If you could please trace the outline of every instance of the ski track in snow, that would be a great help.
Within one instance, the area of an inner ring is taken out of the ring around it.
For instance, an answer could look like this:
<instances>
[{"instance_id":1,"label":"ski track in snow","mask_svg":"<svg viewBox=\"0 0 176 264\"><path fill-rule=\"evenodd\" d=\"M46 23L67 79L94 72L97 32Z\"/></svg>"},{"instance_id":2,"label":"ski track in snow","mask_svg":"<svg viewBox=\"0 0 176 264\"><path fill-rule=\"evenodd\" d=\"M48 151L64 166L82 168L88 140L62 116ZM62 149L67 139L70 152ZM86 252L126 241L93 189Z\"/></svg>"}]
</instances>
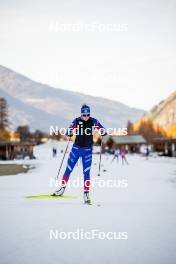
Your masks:
<instances>
[{"instance_id":1,"label":"ski track in snow","mask_svg":"<svg viewBox=\"0 0 176 264\"><path fill-rule=\"evenodd\" d=\"M84 263L106 263L135 264L139 263L176 264L176 233L175 229L176 221L176 159L166 158L152 158L148 160L138 155L128 155L130 166L122 166L121 162L111 164L112 155L108 159L103 154L102 161L103 165L101 177L97 177L99 156L94 154L91 173L92 178L122 180L128 180L128 188L100 188L96 186L91 192L92 202L102 206L87 206L83 204L83 189L70 187L66 190L65 195L75 195L79 197L75 199L27 199L23 196L42 194L47 194L53 190L50 186L50 181L57 173L63 154L59 152L57 158L52 158L51 153L52 146L57 146L58 150L65 147L66 143L47 142L49 143L35 147L36 161L12 161L16 163L35 164L36 168L27 173L14 176L6 176L0 177L0 210L1 214L0 227L0 263L5 264L57 263L73 264ZM95 229L105 232L111 231L116 232L128 232L128 240L72 240L49 239L50 230L69 231L76 231L78 228L87 231ZM82 167L80 162L71 175L72 180L82 176ZM65 169L68 153L61 174ZM103 172L104 167L108 172Z\"/></svg>"}]
</instances>

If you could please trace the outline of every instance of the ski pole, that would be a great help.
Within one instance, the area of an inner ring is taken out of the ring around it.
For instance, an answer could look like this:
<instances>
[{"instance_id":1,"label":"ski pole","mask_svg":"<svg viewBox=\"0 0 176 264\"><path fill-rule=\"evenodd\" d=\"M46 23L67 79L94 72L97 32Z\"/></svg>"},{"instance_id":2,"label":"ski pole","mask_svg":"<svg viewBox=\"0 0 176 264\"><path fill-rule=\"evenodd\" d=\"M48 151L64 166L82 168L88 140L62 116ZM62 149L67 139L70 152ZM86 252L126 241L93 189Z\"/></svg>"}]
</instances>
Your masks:
<instances>
[{"instance_id":1,"label":"ski pole","mask_svg":"<svg viewBox=\"0 0 176 264\"><path fill-rule=\"evenodd\" d=\"M71 142L71 138L70 137L66 147L62 160L60 166L56 179L58 179L62 166L64 161L67 150L69 146L70 140Z\"/></svg>"},{"instance_id":2,"label":"ski pole","mask_svg":"<svg viewBox=\"0 0 176 264\"><path fill-rule=\"evenodd\" d=\"M100 153L100 157L99 164L99 171L98 176L100 176L101 165L102 151L102 141L103 141L101 137Z\"/></svg>"}]
</instances>

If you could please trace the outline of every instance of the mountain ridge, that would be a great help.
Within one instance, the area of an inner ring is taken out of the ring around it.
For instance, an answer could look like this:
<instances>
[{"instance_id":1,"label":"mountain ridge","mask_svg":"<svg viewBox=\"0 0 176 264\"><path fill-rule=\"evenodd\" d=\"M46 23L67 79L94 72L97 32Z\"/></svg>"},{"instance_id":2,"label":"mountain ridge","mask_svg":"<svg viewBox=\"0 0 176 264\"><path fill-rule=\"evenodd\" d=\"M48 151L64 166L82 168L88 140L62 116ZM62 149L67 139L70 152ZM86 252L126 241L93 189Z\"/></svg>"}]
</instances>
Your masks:
<instances>
[{"instance_id":1,"label":"mountain ridge","mask_svg":"<svg viewBox=\"0 0 176 264\"><path fill-rule=\"evenodd\" d=\"M70 93L75 94L82 96L85 96L92 97L92 98L111 102L112 103L117 103L123 106L127 106L126 104L118 101L103 97L99 96L95 96L87 93L76 92L71 90L66 90L59 87L55 87L42 82L35 81L34 79L27 77L27 76L17 72L17 71L11 69L5 66L0 65L0 72L2 67L3 68L13 73L15 73L26 79L28 79L28 80L36 83L37 84L45 86L49 88L57 90L59 89L61 91ZM144 112L146 111L142 109L136 107L128 106L129 108L134 109L140 110Z\"/></svg>"},{"instance_id":2,"label":"mountain ridge","mask_svg":"<svg viewBox=\"0 0 176 264\"><path fill-rule=\"evenodd\" d=\"M86 103L90 105L93 115L102 121L106 127L125 127L128 120L135 121L144 114L144 111L140 109L129 107L125 104L101 97L97 97L53 87L34 81L27 77L12 70L0 65L0 96L4 96L8 100L8 95L11 96L9 100L11 101L10 110L11 113L14 117L14 124L19 125L21 118L21 124L26 119L34 130L42 128L44 131L48 131L50 123L56 123L60 127L68 126L69 122L71 122L74 117L79 115L81 103ZM23 115L19 114L22 108ZM33 114L35 108L36 113ZM40 119L42 115L44 119ZM20 102L24 103L21 106Z\"/></svg>"},{"instance_id":3,"label":"mountain ridge","mask_svg":"<svg viewBox=\"0 0 176 264\"><path fill-rule=\"evenodd\" d=\"M148 113L144 114L144 118L149 119L150 119L155 123L165 128L166 128L174 124L176 124L176 91L174 91L164 100L163 100L153 107Z\"/></svg>"}]
</instances>

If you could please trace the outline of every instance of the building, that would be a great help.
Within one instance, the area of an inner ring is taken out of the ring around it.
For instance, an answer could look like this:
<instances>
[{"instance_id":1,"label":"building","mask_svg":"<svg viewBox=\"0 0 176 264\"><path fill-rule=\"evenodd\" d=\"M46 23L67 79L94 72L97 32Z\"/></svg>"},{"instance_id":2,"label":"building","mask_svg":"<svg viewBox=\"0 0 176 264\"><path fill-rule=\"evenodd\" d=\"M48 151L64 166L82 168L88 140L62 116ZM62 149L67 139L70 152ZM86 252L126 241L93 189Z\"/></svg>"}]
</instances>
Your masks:
<instances>
[{"instance_id":1,"label":"building","mask_svg":"<svg viewBox=\"0 0 176 264\"><path fill-rule=\"evenodd\" d=\"M130 152L134 152L139 153L142 145L146 145L147 143L143 136L141 135L129 135L125 136L112 136L106 137L105 144L106 145L108 145L108 142L112 141L111 142L111 149L114 149L119 148Z\"/></svg>"},{"instance_id":2,"label":"building","mask_svg":"<svg viewBox=\"0 0 176 264\"><path fill-rule=\"evenodd\" d=\"M165 156L176 157L176 138L170 139L161 138L157 138L152 141L152 147L153 151L159 152L160 154Z\"/></svg>"},{"instance_id":3,"label":"building","mask_svg":"<svg viewBox=\"0 0 176 264\"><path fill-rule=\"evenodd\" d=\"M30 159L35 158L33 154L33 147L37 144L30 142L0 142L0 160L7 160L20 159L24 159L25 157L29 157Z\"/></svg>"}]
</instances>

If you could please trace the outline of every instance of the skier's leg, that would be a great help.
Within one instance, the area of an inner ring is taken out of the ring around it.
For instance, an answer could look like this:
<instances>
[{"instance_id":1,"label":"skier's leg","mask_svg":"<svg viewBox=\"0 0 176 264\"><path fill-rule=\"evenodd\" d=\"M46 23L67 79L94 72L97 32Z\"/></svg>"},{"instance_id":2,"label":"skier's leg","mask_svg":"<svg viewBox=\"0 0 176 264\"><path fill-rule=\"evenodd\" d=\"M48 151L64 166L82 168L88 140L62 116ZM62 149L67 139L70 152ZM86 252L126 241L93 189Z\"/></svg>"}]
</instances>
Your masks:
<instances>
[{"instance_id":1,"label":"skier's leg","mask_svg":"<svg viewBox=\"0 0 176 264\"><path fill-rule=\"evenodd\" d=\"M70 175L74 168L80 156L80 150L77 146L73 145L72 149L71 149L67 163L67 166L62 178L62 186L66 186L67 183Z\"/></svg>"},{"instance_id":2,"label":"skier's leg","mask_svg":"<svg viewBox=\"0 0 176 264\"><path fill-rule=\"evenodd\" d=\"M84 201L87 203L91 203L90 196L89 198L90 181L90 172L92 161L92 148L90 147L88 148L84 148L82 154L83 171L84 177Z\"/></svg>"},{"instance_id":3,"label":"skier's leg","mask_svg":"<svg viewBox=\"0 0 176 264\"><path fill-rule=\"evenodd\" d=\"M82 156L83 169L84 179L84 191L89 191L90 187L90 172L92 161L92 149L90 146L89 148L85 148L83 151Z\"/></svg>"},{"instance_id":4,"label":"skier's leg","mask_svg":"<svg viewBox=\"0 0 176 264\"><path fill-rule=\"evenodd\" d=\"M79 148L74 146L74 144L72 148L72 149L69 155L68 161L67 162L67 166L61 181L61 186L59 186L59 188L55 191L54 195L61 196L63 195L66 187L66 185L69 179L69 177L77 162L79 158L80 154Z\"/></svg>"},{"instance_id":5,"label":"skier's leg","mask_svg":"<svg viewBox=\"0 0 176 264\"><path fill-rule=\"evenodd\" d=\"M122 155L122 165L124 165L124 159Z\"/></svg>"},{"instance_id":6,"label":"skier's leg","mask_svg":"<svg viewBox=\"0 0 176 264\"><path fill-rule=\"evenodd\" d=\"M126 157L124 157L126 164L129 165L129 164Z\"/></svg>"},{"instance_id":7,"label":"skier's leg","mask_svg":"<svg viewBox=\"0 0 176 264\"><path fill-rule=\"evenodd\" d=\"M112 163L116 157L114 156L111 162Z\"/></svg>"}]
</instances>

